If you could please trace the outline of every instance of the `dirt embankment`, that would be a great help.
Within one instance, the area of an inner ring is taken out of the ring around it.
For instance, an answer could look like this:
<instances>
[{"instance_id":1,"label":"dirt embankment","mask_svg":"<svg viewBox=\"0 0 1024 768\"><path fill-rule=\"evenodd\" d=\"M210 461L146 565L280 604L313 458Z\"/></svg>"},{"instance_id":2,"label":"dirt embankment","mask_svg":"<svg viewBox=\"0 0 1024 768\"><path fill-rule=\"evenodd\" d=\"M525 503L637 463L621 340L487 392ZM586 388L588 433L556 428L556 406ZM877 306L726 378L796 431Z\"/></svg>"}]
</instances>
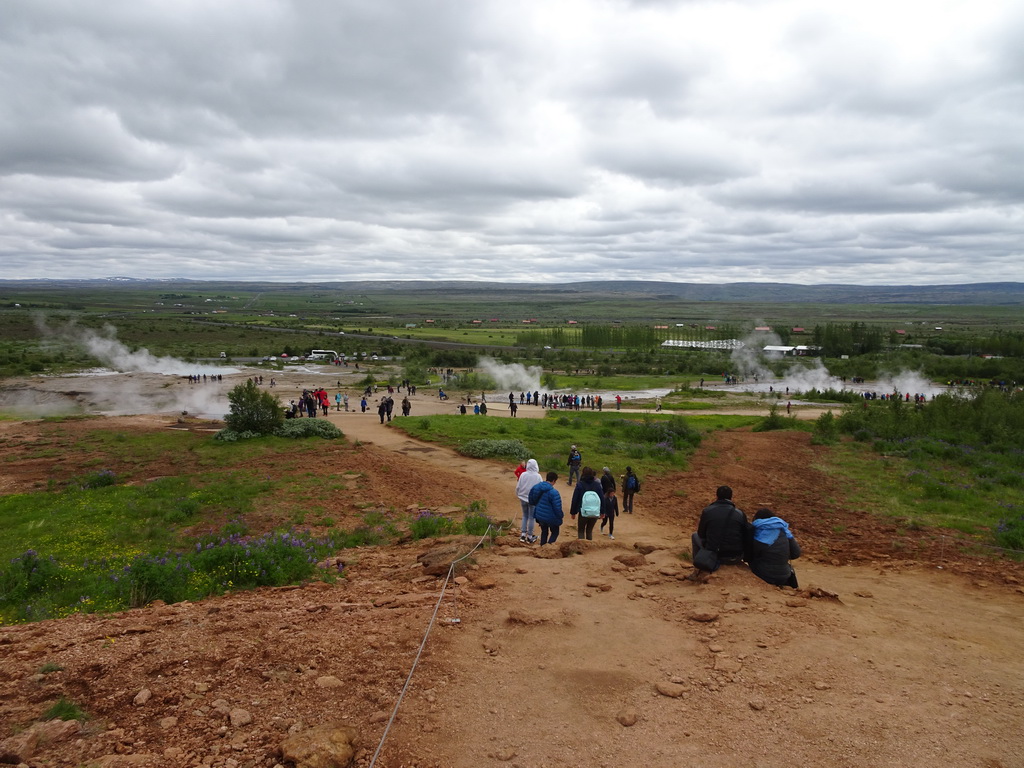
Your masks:
<instances>
[{"instance_id":1,"label":"dirt embankment","mask_svg":"<svg viewBox=\"0 0 1024 768\"><path fill-rule=\"evenodd\" d=\"M476 555L457 583L449 584L422 656L376 766L737 766L789 766L1024 765L1024 665L1019 652L1024 633L1020 568L961 560L935 546L927 531L905 533L911 543L894 546L894 532L847 508L817 464L806 435L734 432L708 439L688 471L668 478L647 478L633 514L618 518L615 542L601 536L570 557L553 547L526 546L507 535ZM274 766L283 741L325 722L352 726L356 765L367 766L375 753L438 601L443 578L430 574L418 558L439 544L432 542L342 552L347 577L337 584L266 590L183 604L0 629L0 736L9 747L36 734L29 766ZM367 417L341 415L345 431L363 446L337 446L302 471L327 478L344 471L362 478L347 500L400 506L484 498L499 518L517 510L509 467L461 459L442 449L417 444ZM724 482L747 513L767 504L789 520L806 553L796 565L804 592L776 590L739 568L723 568L707 586L686 583L683 553L700 509ZM92 714L77 733L46 732L31 724L62 695ZM19 469L42 472L28 459L6 463L6 487L20 487ZM33 426L4 425L3 440L29 443ZM566 525L561 539L571 553L576 532Z\"/></svg>"}]
</instances>

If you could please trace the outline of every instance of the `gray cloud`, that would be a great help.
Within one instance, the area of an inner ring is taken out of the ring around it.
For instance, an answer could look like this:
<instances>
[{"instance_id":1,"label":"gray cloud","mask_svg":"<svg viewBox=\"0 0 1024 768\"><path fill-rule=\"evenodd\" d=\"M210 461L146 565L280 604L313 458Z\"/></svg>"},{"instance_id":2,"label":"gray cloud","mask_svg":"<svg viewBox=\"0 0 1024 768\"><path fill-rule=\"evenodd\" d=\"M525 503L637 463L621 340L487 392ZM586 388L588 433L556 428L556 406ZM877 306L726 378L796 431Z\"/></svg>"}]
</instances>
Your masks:
<instances>
[{"instance_id":1,"label":"gray cloud","mask_svg":"<svg viewBox=\"0 0 1024 768\"><path fill-rule=\"evenodd\" d=\"M881 283L1023 280L1024 108L1024 9L1003 5L866 2L836 7L806 0L763 0L741 4L609 0L581 5L568 1L381 4L367 0L225 0L217 2L10 0L0 38L0 278L133 276L279 280L407 278L546 280L558 268L598 278Z\"/></svg>"}]
</instances>

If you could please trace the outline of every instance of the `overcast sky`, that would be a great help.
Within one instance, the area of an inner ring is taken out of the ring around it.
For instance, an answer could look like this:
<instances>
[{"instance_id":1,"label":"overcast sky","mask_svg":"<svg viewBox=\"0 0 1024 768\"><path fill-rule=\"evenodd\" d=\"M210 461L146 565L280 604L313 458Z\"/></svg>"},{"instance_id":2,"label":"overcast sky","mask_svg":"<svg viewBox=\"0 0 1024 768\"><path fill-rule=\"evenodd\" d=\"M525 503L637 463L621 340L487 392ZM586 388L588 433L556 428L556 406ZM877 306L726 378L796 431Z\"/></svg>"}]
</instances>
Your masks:
<instances>
[{"instance_id":1,"label":"overcast sky","mask_svg":"<svg viewBox=\"0 0 1024 768\"><path fill-rule=\"evenodd\" d=\"M458 0L3 0L0 21L0 278L99 277L290 280L443 279L562 282L573 279L662 279L674 281L893 284L1024 281L1024 3L1007 0L914 0L572 1Z\"/></svg>"}]
</instances>

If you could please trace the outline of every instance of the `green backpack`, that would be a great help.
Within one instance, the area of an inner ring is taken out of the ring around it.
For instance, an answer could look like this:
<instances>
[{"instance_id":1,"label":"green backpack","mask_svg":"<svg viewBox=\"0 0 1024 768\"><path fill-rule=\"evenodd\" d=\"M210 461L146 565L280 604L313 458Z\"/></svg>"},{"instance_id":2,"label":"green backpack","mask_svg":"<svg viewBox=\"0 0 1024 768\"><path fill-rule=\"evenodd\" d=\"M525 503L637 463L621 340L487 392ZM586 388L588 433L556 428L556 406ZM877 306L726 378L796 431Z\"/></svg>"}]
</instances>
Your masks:
<instances>
[{"instance_id":1,"label":"green backpack","mask_svg":"<svg viewBox=\"0 0 1024 768\"><path fill-rule=\"evenodd\" d=\"M592 490L588 490L583 495L581 501L581 509L580 514L584 517L600 517L602 504L600 495L596 492Z\"/></svg>"}]
</instances>

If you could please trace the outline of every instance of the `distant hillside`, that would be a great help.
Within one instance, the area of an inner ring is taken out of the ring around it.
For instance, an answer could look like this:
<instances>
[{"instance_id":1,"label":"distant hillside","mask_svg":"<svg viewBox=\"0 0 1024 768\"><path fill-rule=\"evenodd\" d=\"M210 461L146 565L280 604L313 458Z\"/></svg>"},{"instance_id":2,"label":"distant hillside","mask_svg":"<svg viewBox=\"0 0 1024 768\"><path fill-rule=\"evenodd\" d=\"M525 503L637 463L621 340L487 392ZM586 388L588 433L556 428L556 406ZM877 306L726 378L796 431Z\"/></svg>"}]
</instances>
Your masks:
<instances>
[{"instance_id":1,"label":"distant hillside","mask_svg":"<svg viewBox=\"0 0 1024 768\"><path fill-rule=\"evenodd\" d=\"M459 297L499 295L506 301L515 296L532 297L571 296L576 299L602 296L691 302L756 303L985 305L989 306L1024 305L1024 283L1014 282L916 286L865 286L838 284L806 285L780 283L752 283L703 284L648 281L596 281L567 283L504 283L448 281L368 281L301 283L189 280L139 280L123 276L101 280L50 280L0 281L0 290L86 290L90 288L143 290L148 289L206 291L247 291L300 293L335 290L365 294L411 294Z\"/></svg>"}]
</instances>

